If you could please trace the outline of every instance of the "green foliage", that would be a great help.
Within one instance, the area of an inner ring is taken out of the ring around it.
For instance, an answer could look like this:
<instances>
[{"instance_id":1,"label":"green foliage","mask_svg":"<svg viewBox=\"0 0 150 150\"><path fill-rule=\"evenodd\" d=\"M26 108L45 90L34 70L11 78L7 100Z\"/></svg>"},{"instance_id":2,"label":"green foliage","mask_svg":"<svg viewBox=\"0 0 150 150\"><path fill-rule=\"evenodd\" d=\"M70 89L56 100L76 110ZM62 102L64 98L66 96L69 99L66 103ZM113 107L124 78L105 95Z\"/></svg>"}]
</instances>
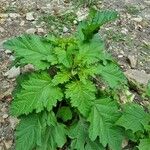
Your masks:
<instances>
[{"instance_id":1,"label":"green foliage","mask_svg":"<svg viewBox=\"0 0 150 150\"><path fill-rule=\"evenodd\" d=\"M147 114L142 107L136 104L127 104L123 106L123 113L122 115L117 122L117 124L133 131L134 133L138 131L143 131L144 133L144 127L146 127L150 121L150 115Z\"/></svg>"},{"instance_id":2,"label":"green foliage","mask_svg":"<svg viewBox=\"0 0 150 150\"><path fill-rule=\"evenodd\" d=\"M13 51L19 65L24 65L30 63L35 67L35 71L22 76L18 80L18 85L13 93L14 93L14 99L11 105L10 110L11 114L20 118L21 120L16 130L16 150L55 150L59 148L63 149L68 148L74 150L103 150L107 149L116 150L121 150L122 140L127 139L135 143L134 147L138 146L139 150L146 150L149 144L149 125L150 121L149 112L145 112L142 106L133 103L121 105L119 101L119 93L127 84L126 79L120 68L112 58L105 50L105 45L103 41L98 35L98 31L100 27L110 21L114 20L118 16L116 12L106 11L99 12L94 10L92 10L87 20L81 22L78 26L77 32L70 37L65 37L61 38L53 35L49 35L46 37L40 37L36 35L24 35L5 42L4 47Z\"/></svg>"},{"instance_id":3,"label":"green foliage","mask_svg":"<svg viewBox=\"0 0 150 150\"><path fill-rule=\"evenodd\" d=\"M140 140L140 145L138 146L139 150L149 150L150 146L150 139L144 139Z\"/></svg>"}]
</instances>

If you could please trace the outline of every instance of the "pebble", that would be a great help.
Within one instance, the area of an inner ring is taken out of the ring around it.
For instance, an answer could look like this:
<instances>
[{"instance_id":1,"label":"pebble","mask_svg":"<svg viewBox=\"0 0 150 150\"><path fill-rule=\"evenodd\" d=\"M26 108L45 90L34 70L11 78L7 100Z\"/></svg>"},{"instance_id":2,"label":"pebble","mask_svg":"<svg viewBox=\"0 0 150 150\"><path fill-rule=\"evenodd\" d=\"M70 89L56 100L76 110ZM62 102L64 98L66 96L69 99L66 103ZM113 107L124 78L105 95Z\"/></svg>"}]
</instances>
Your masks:
<instances>
[{"instance_id":1,"label":"pebble","mask_svg":"<svg viewBox=\"0 0 150 150\"><path fill-rule=\"evenodd\" d=\"M135 68L137 64L137 57L136 57L133 55L128 55L128 58L131 68Z\"/></svg>"},{"instance_id":2,"label":"pebble","mask_svg":"<svg viewBox=\"0 0 150 150\"><path fill-rule=\"evenodd\" d=\"M40 33L45 33L43 28L37 28L37 32Z\"/></svg>"},{"instance_id":3,"label":"pebble","mask_svg":"<svg viewBox=\"0 0 150 150\"><path fill-rule=\"evenodd\" d=\"M4 28L0 27L0 32L2 33L6 30Z\"/></svg>"},{"instance_id":4,"label":"pebble","mask_svg":"<svg viewBox=\"0 0 150 150\"><path fill-rule=\"evenodd\" d=\"M20 67L16 67L14 66L3 75L6 76L10 79L10 78L14 78L18 76L19 74L20 76Z\"/></svg>"},{"instance_id":5,"label":"pebble","mask_svg":"<svg viewBox=\"0 0 150 150\"><path fill-rule=\"evenodd\" d=\"M35 70L34 66L32 64L28 64L24 66L21 70L22 73L25 73L30 72Z\"/></svg>"},{"instance_id":6,"label":"pebble","mask_svg":"<svg viewBox=\"0 0 150 150\"><path fill-rule=\"evenodd\" d=\"M5 114L2 116L3 118L4 119L8 118L8 114Z\"/></svg>"},{"instance_id":7,"label":"pebble","mask_svg":"<svg viewBox=\"0 0 150 150\"><path fill-rule=\"evenodd\" d=\"M6 55L7 54L11 54L13 52L9 50L5 50Z\"/></svg>"},{"instance_id":8,"label":"pebble","mask_svg":"<svg viewBox=\"0 0 150 150\"><path fill-rule=\"evenodd\" d=\"M13 141L11 140L3 142L5 143L5 146L7 150L10 149L13 143Z\"/></svg>"},{"instance_id":9,"label":"pebble","mask_svg":"<svg viewBox=\"0 0 150 150\"><path fill-rule=\"evenodd\" d=\"M34 15L33 17L34 12L30 12L26 13L26 20L31 21L35 20Z\"/></svg>"},{"instance_id":10,"label":"pebble","mask_svg":"<svg viewBox=\"0 0 150 150\"><path fill-rule=\"evenodd\" d=\"M142 22L143 18L140 16L138 17L130 19L132 20L139 23Z\"/></svg>"},{"instance_id":11,"label":"pebble","mask_svg":"<svg viewBox=\"0 0 150 150\"><path fill-rule=\"evenodd\" d=\"M14 18L20 17L20 14L16 13L9 13L9 17Z\"/></svg>"},{"instance_id":12,"label":"pebble","mask_svg":"<svg viewBox=\"0 0 150 150\"><path fill-rule=\"evenodd\" d=\"M68 32L70 30L66 27L64 27L63 30L64 33Z\"/></svg>"},{"instance_id":13,"label":"pebble","mask_svg":"<svg viewBox=\"0 0 150 150\"><path fill-rule=\"evenodd\" d=\"M20 22L20 26L24 26L25 22L24 20Z\"/></svg>"},{"instance_id":14,"label":"pebble","mask_svg":"<svg viewBox=\"0 0 150 150\"><path fill-rule=\"evenodd\" d=\"M10 125L12 129L15 129L16 125L20 122L19 121L17 118L13 117L10 116L9 119Z\"/></svg>"},{"instance_id":15,"label":"pebble","mask_svg":"<svg viewBox=\"0 0 150 150\"><path fill-rule=\"evenodd\" d=\"M26 33L31 34L33 34L37 31L36 30L35 28L29 28L31 29L27 29L26 32Z\"/></svg>"}]
</instances>

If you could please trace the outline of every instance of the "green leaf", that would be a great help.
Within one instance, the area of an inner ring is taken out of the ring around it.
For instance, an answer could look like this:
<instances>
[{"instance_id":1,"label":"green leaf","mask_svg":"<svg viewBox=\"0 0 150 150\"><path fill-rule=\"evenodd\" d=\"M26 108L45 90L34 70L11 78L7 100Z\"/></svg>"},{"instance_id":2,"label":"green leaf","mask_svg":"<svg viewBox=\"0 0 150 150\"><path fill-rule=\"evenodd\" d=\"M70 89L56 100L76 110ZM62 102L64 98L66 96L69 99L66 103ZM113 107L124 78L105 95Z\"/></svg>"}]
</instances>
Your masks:
<instances>
[{"instance_id":1,"label":"green leaf","mask_svg":"<svg viewBox=\"0 0 150 150\"><path fill-rule=\"evenodd\" d=\"M52 81L54 84L55 85L62 84L66 82L68 82L71 77L71 73L66 70L62 70L62 71L57 73L54 77Z\"/></svg>"},{"instance_id":2,"label":"green leaf","mask_svg":"<svg viewBox=\"0 0 150 150\"><path fill-rule=\"evenodd\" d=\"M91 111L89 115L88 120L90 123L89 132L89 136L92 141L93 141L98 137L100 138L100 142L104 147L108 144L111 150L120 150L121 148L121 144L123 139L123 135L122 131L119 127L114 125L115 121L117 120L119 116L118 111L118 106L116 102L108 98L106 98L104 99L95 100L95 102L91 109Z\"/></svg>"},{"instance_id":3,"label":"green leaf","mask_svg":"<svg viewBox=\"0 0 150 150\"><path fill-rule=\"evenodd\" d=\"M64 125L58 124L54 127L55 126L51 126L47 127L43 135L41 147L40 145L37 149L38 150L56 150L59 146L61 149L66 142L66 129L65 131Z\"/></svg>"},{"instance_id":4,"label":"green leaf","mask_svg":"<svg viewBox=\"0 0 150 150\"><path fill-rule=\"evenodd\" d=\"M124 84L126 84L126 82L127 82L125 77L123 73L117 65L113 63L107 63L105 66L101 65L100 64L97 68L97 74L99 74L105 82L107 82L108 85L112 88L117 88Z\"/></svg>"},{"instance_id":5,"label":"green leaf","mask_svg":"<svg viewBox=\"0 0 150 150\"><path fill-rule=\"evenodd\" d=\"M65 67L70 68L71 66L72 65L68 55L67 56L67 51L63 49L60 47L56 47L55 50L55 54L57 55L58 61L59 63L64 65Z\"/></svg>"},{"instance_id":6,"label":"green leaf","mask_svg":"<svg viewBox=\"0 0 150 150\"><path fill-rule=\"evenodd\" d=\"M71 119L72 119L72 113L69 107L64 106L60 108L57 113L57 117L60 118L65 122Z\"/></svg>"},{"instance_id":7,"label":"green leaf","mask_svg":"<svg viewBox=\"0 0 150 150\"><path fill-rule=\"evenodd\" d=\"M78 32L77 37L78 37L80 41L85 41L91 39L95 33L97 33L100 27L105 24L108 23L108 22L116 19L118 14L116 13L118 12L112 11L100 11L102 12L95 11L91 11L90 16L89 15L88 20L82 21L78 26Z\"/></svg>"},{"instance_id":8,"label":"green leaf","mask_svg":"<svg viewBox=\"0 0 150 150\"><path fill-rule=\"evenodd\" d=\"M147 86L146 93L147 96L150 97L150 81L149 81Z\"/></svg>"},{"instance_id":9,"label":"green leaf","mask_svg":"<svg viewBox=\"0 0 150 150\"><path fill-rule=\"evenodd\" d=\"M146 113L142 107L137 104L134 104L128 103L123 106L123 113L122 115L116 123L116 124L121 126L128 130L129 129L133 131L134 133L138 131L144 131L144 127L146 127L150 121L150 115Z\"/></svg>"},{"instance_id":10,"label":"green leaf","mask_svg":"<svg viewBox=\"0 0 150 150\"><path fill-rule=\"evenodd\" d=\"M4 44L4 48L9 49L13 51L14 51L17 60L19 57L21 65L22 64L32 64L34 65L36 69L45 69L50 66L50 63L46 62L48 61L52 63L53 63L57 60L56 59L54 55L53 57L52 50L53 49L50 43L44 41L39 37L35 35L22 35L24 36L14 38L5 42Z\"/></svg>"},{"instance_id":11,"label":"green leaf","mask_svg":"<svg viewBox=\"0 0 150 150\"><path fill-rule=\"evenodd\" d=\"M77 107L80 112L85 116L87 116L88 113L90 109L92 103L95 98L95 95L96 89L93 83L89 81L85 84L80 81L74 81L66 85L66 89L67 87L65 94L66 94L66 98L70 98L71 100L71 102L72 106Z\"/></svg>"},{"instance_id":12,"label":"green leaf","mask_svg":"<svg viewBox=\"0 0 150 150\"><path fill-rule=\"evenodd\" d=\"M95 66L88 66L90 67L85 67L81 68L78 72L78 74L80 81L81 81L86 84L87 80L88 82L89 77L94 77L95 73L96 75L97 69Z\"/></svg>"},{"instance_id":13,"label":"green leaf","mask_svg":"<svg viewBox=\"0 0 150 150\"><path fill-rule=\"evenodd\" d=\"M105 51L105 47L104 44L100 39L97 34L96 36L95 34L94 38L91 39L89 43L80 43L79 46L79 52L77 56L75 62L76 60L77 64L83 63L81 64L85 65L89 65L92 64L101 60L104 60L105 58L103 51L104 49Z\"/></svg>"},{"instance_id":14,"label":"green leaf","mask_svg":"<svg viewBox=\"0 0 150 150\"><path fill-rule=\"evenodd\" d=\"M90 138L88 136L88 125L84 120L80 118L80 120L69 129L69 133L68 133L70 138L72 139L71 146L71 150L77 149L78 150L104 150L102 146L98 141L94 141L94 142L90 140Z\"/></svg>"},{"instance_id":15,"label":"green leaf","mask_svg":"<svg viewBox=\"0 0 150 150\"><path fill-rule=\"evenodd\" d=\"M23 114L27 114L33 111L34 110L36 110L36 112L40 112L41 111L45 108L49 111L51 110L53 106L56 106L57 100L61 100L63 96L61 89L55 86L53 86L50 76L47 73L43 72L41 73L35 73L30 76L28 80L22 83L22 91L17 94L16 94L11 106L11 113L16 116Z\"/></svg>"},{"instance_id":16,"label":"green leaf","mask_svg":"<svg viewBox=\"0 0 150 150\"><path fill-rule=\"evenodd\" d=\"M21 119L20 123L17 127L16 132L16 150L31 150L37 146L37 145L41 145L42 141L42 131L46 124L46 121L44 121L45 117L43 115L39 114L31 114L27 116L23 116Z\"/></svg>"},{"instance_id":17,"label":"green leaf","mask_svg":"<svg viewBox=\"0 0 150 150\"><path fill-rule=\"evenodd\" d=\"M141 138L140 143L138 147L139 150L149 150L150 148L150 138L148 139L142 139Z\"/></svg>"}]
</instances>

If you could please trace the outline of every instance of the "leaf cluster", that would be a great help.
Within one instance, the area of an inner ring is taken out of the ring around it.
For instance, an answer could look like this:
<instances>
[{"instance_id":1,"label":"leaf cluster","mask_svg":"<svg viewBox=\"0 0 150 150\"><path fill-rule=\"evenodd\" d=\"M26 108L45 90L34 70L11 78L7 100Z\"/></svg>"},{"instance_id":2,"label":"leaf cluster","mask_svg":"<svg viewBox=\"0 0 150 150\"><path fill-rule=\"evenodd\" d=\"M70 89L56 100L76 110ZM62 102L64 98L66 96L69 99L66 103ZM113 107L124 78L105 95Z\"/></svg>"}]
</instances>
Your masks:
<instances>
[{"instance_id":1,"label":"leaf cluster","mask_svg":"<svg viewBox=\"0 0 150 150\"><path fill-rule=\"evenodd\" d=\"M112 11L105 11L99 12L92 9L87 19L87 20L82 21L78 26L76 33L70 37L64 37L62 38L51 35L47 35L46 37L40 37L36 35L24 35L12 39L5 42L4 47L13 51L17 61L21 65L31 64L35 67L35 71L22 76L18 83L19 84L14 93L14 99L11 105L10 110L11 114L20 118L21 120L16 130L16 150L55 150L58 148L68 148L74 150L102 150L106 149L121 150L123 139L131 140L135 147L140 141L139 150L147 150L150 146L149 132L150 130L150 115L139 105L132 103L120 104L115 95L126 86L127 82L123 73L117 64L105 50L105 45L101 38L99 37L98 32L102 25L117 18L117 13Z\"/></svg>"}]
</instances>

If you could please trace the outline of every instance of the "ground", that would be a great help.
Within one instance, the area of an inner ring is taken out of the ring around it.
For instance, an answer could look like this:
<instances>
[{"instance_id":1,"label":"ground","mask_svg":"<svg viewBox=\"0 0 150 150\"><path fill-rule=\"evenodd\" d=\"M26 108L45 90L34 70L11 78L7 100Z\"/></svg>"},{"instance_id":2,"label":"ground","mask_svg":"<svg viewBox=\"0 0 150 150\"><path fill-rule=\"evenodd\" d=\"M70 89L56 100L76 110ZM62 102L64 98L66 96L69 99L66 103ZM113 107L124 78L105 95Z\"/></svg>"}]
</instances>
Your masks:
<instances>
[{"instance_id":1,"label":"ground","mask_svg":"<svg viewBox=\"0 0 150 150\"><path fill-rule=\"evenodd\" d=\"M12 66L12 62L15 58L14 57L9 50L4 50L2 47L2 43L9 38L19 35L23 33L35 33L41 35L48 33L58 34L62 35L64 34L66 35L71 33L76 30L76 26L80 20L81 20L87 15L89 7L95 7L100 10L106 9L113 10L117 10L120 15L120 17L117 21L113 23L103 27L100 32L101 37L105 40L107 49L114 57L118 62L124 71L130 72L135 70L139 73L135 75L138 82L140 78L145 78L144 85L150 78L150 10L150 0L82 0L41 0L1 0L0 5L0 150L13 149L14 141L14 130L18 120L9 115L8 108L12 99L12 95L11 94L15 85L15 77L24 71L24 70L29 68L13 68L8 72Z\"/></svg>"}]
</instances>

